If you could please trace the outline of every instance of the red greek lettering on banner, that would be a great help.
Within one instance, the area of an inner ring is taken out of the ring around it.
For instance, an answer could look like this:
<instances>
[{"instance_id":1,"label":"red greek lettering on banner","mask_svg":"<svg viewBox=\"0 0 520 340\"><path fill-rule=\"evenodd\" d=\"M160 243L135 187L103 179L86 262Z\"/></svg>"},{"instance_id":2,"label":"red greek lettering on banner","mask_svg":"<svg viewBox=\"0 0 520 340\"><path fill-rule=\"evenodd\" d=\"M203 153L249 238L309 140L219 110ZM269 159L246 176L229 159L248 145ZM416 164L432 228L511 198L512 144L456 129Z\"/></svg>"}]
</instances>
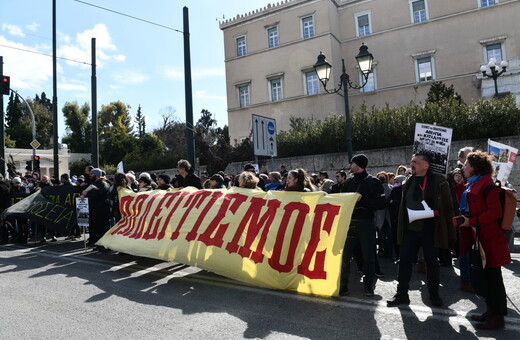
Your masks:
<instances>
[{"instance_id":1,"label":"red greek lettering on banner","mask_svg":"<svg viewBox=\"0 0 520 340\"><path fill-rule=\"evenodd\" d=\"M285 212L278 230L272 256L268 261L269 265L274 269L282 273L290 272L293 268L296 249L298 245L306 217L310 210L310 207L306 204L298 202L290 202L285 207ZM295 211L298 213L293 227L288 250L287 249L286 263L281 265L281 258L283 250L283 246L289 224L290 218Z\"/></svg>"},{"instance_id":2,"label":"red greek lettering on banner","mask_svg":"<svg viewBox=\"0 0 520 340\"><path fill-rule=\"evenodd\" d=\"M341 207L336 205L326 204L317 205L314 211L314 216L310 240L307 246L302 262L298 267L298 273L303 275L311 279L326 279L327 273L324 267L326 255L326 250L316 251L320 241L320 234L323 229L329 236L335 219L338 215ZM310 263L315 255L314 270L310 270ZM324 222L323 219L324 214L326 215Z\"/></svg>"}]
</instances>

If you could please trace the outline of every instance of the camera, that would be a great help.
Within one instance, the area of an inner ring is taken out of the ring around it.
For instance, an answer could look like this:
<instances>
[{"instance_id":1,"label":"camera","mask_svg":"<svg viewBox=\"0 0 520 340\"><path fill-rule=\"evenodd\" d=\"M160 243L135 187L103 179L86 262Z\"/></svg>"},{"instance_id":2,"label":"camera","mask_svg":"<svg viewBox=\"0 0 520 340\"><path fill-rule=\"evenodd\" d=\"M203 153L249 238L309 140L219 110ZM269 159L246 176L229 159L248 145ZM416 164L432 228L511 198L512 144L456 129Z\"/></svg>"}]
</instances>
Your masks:
<instances>
[{"instance_id":1,"label":"camera","mask_svg":"<svg viewBox=\"0 0 520 340\"><path fill-rule=\"evenodd\" d=\"M462 224L463 224L465 220L463 216L455 216L457 217L453 217L452 220L454 227L458 227Z\"/></svg>"}]
</instances>

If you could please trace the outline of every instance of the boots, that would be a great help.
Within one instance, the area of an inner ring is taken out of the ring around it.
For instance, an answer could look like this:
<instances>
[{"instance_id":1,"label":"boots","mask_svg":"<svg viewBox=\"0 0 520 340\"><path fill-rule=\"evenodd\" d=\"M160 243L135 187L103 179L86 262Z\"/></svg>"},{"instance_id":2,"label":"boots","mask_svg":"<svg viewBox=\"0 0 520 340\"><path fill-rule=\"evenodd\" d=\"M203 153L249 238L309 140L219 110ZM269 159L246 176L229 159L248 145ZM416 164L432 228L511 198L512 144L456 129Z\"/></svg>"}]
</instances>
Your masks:
<instances>
[{"instance_id":1,"label":"boots","mask_svg":"<svg viewBox=\"0 0 520 340\"><path fill-rule=\"evenodd\" d=\"M475 325L475 328L479 329L490 330L494 329L503 328L505 325L504 316L491 315L485 322L480 322Z\"/></svg>"},{"instance_id":2,"label":"boots","mask_svg":"<svg viewBox=\"0 0 520 340\"><path fill-rule=\"evenodd\" d=\"M471 320L480 322L484 322L489 319L492 315L492 312L489 310L486 311L486 312L480 315L474 314L475 315L471 315Z\"/></svg>"}]
</instances>

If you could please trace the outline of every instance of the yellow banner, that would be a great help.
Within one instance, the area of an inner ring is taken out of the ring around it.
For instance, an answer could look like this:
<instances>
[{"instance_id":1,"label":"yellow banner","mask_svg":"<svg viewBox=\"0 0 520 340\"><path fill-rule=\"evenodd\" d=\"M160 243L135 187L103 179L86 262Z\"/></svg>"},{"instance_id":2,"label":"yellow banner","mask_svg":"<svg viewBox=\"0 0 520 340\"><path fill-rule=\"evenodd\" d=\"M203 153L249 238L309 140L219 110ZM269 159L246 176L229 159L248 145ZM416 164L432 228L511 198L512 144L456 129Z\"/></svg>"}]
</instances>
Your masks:
<instances>
[{"instance_id":1,"label":"yellow banner","mask_svg":"<svg viewBox=\"0 0 520 340\"><path fill-rule=\"evenodd\" d=\"M301 193L297 192L270 191L266 192L234 187L228 190L197 190L193 188L168 191L159 190L140 193L124 190L120 192L120 205L122 219L99 240L97 244L120 252L191 265L229 277L260 286L326 296L338 296L342 254L351 215L359 194L339 194L327 195L322 192Z\"/></svg>"}]
</instances>

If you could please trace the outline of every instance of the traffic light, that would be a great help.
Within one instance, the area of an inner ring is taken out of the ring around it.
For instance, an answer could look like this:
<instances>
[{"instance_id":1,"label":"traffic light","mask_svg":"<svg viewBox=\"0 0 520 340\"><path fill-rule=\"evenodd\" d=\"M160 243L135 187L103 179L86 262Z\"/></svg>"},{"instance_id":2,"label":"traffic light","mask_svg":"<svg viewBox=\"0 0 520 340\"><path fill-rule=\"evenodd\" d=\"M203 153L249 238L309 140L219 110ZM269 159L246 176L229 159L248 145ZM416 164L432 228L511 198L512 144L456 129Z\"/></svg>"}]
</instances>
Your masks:
<instances>
[{"instance_id":1,"label":"traffic light","mask_svg":"<svg viewBox=\"0 0 520 340\"><path fill-rule=\"evenodd\" d=\"M9 95L10 93L10 77L8 76L2 76L2 80L0 86L1 91L2 95Z\"/></svg>"},{"instance_id":2,"label":"traffic light","mask_svg":"<svg viewBox=\"0 0 520 340\"><path fill-rule=\"evenodd\" d=\"M33 170L36 171L40 171L40 156L36 156L36 154L33 158Z\"/></svg>"},{"instance_id":3,"label":"traffic light","mask_svg":"<svg viewBox=\"0 0 520 340\"><path fill-rule=\"evenodd\" d=\"M29 171L32 171L33 169L33 160L30 160L26 161L26 167L25 169Z\"/></svg>"}]
</instances>

